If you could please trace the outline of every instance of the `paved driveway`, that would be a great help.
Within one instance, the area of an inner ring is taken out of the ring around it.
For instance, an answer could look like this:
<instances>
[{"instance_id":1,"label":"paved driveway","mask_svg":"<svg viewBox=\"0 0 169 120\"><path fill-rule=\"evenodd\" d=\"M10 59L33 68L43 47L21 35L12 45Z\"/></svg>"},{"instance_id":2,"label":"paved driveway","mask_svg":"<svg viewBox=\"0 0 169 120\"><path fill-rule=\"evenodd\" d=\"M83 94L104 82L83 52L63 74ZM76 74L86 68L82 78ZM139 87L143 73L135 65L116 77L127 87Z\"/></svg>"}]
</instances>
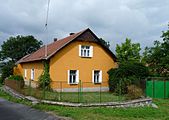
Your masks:
<instances>
[{"instance_id":1,"label":"paved driveway","mask_svg":"<svg viewBox=\"0 0 169 120\"><path fill-rule=\"evenodd\" d=\"M31 108L31 107L20 104L15 103L11 102L8 101L1 98L0 99L0 120L62 120L58 118L47 113Z\"/></svg>"}]
</instances>

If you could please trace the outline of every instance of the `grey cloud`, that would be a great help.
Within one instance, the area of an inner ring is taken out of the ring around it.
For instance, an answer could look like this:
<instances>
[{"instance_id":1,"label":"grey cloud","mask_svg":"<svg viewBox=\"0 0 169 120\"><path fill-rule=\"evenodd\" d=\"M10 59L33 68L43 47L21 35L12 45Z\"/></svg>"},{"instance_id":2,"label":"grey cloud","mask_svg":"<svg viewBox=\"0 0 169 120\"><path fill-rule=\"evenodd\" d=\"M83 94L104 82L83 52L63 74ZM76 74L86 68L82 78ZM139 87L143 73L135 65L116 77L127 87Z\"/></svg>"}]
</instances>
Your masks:
<instances>
[{"instance_id":1,"label":"grey cloud","mask_svg":"<svg viewBox=\"0 0 169 120\"><path fill-rule=\"evenodd\" d=\"M169 1L167 0L163 0L163 2L155 0L104 0L106 1L100 0L51 0L49 15L48 28L46 32L44 27L46 14L47 0L9 0L3 1L1 0L0 9L0 14L1 18L0 21L0 43L12 35L22 34L24 35L31 34L35 36L36 38L44 41L44 43L48 43L52 41L54 37L61 38L67 36L71 32L77 32L88 27L92 29L98 36L110 41L111 45L111 48L114 52L116 44L121 44L119 43L124 42L126 37L130 38L135 42L140 42L143 49L146 46L151 46L156 39L160 39L161 31L167 29L168 18L169 14L169 5L168 7Z\"/></svg>"}]
</instances>

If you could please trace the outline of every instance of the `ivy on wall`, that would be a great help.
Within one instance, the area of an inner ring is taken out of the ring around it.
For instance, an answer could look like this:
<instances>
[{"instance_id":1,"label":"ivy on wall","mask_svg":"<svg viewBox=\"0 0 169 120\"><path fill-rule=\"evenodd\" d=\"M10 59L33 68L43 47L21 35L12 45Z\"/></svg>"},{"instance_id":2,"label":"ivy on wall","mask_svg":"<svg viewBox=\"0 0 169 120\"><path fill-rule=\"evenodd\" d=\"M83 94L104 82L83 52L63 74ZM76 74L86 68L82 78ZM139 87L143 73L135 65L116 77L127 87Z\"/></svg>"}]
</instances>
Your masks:
<instances>
[{"instance_id":1,"label":"ivy on wall","mask_svg":"<svg viewBox=\"0 0 169 120\"><path fill-rule=\"evenodd\" d=\"M40 75L38 79L39 79L39 87L45 89L50 89L50 80L51 82L49 71L49 61L43 61L44 69L43 73Z\"/></svg>"}]
</instances>

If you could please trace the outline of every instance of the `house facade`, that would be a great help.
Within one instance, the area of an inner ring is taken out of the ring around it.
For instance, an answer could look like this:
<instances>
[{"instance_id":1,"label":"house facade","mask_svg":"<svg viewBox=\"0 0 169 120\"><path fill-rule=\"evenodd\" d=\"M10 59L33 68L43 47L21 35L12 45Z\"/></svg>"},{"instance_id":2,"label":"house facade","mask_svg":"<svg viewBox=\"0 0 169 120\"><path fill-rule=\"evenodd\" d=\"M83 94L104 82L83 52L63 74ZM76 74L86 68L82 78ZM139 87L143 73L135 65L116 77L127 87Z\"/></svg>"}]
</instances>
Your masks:
<instances>
[{"instance_id":1,"label":"house facade","mask_svg":"<svg viewBox=\"0 0 169 120\"><path fill-rule=\"evenodd\" d=\"M101 85L103 91L108 91L108 74L107 72L109 69L117 67L116 56L106 47L102 44L97 36L89 29L86 29L80 32L71 34L67 37L60 40L54 40L54 42L46 46L41 47L40 49L33 53L24 57L17 62L17 68L15 68L15 74L19 74L23 76L25 80L25 84L28 84L28 80L32 80L32 86L37 88L38 84L38 78L42 73L44 68L43 63L44 59L45 60L49 61L49 72L51 79L51 89L58 90L62 88L62 91L69 92L74 92L78 90L79 81L81 82L83 87L83 91L98 91Z\"/></svg>"}]
</instances>

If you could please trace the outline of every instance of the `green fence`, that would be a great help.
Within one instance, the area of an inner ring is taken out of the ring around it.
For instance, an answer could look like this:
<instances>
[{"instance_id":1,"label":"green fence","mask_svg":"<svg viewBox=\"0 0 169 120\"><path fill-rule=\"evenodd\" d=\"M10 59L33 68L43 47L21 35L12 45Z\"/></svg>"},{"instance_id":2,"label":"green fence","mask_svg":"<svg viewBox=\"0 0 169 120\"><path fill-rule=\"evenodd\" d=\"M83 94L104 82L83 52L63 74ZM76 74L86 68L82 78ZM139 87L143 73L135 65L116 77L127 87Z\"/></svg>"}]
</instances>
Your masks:
<instances>
[{"instance_id":1,"label":"green fence","mask_svg":"<svg viewBox=\"0 0 169 120\"><path fill-rule=\"evenodd\" d=\"M167 79L161 78L153 78L146 81L146 96L154 98L169 98L169 81Z\"/></svg>"}]
</instances>

